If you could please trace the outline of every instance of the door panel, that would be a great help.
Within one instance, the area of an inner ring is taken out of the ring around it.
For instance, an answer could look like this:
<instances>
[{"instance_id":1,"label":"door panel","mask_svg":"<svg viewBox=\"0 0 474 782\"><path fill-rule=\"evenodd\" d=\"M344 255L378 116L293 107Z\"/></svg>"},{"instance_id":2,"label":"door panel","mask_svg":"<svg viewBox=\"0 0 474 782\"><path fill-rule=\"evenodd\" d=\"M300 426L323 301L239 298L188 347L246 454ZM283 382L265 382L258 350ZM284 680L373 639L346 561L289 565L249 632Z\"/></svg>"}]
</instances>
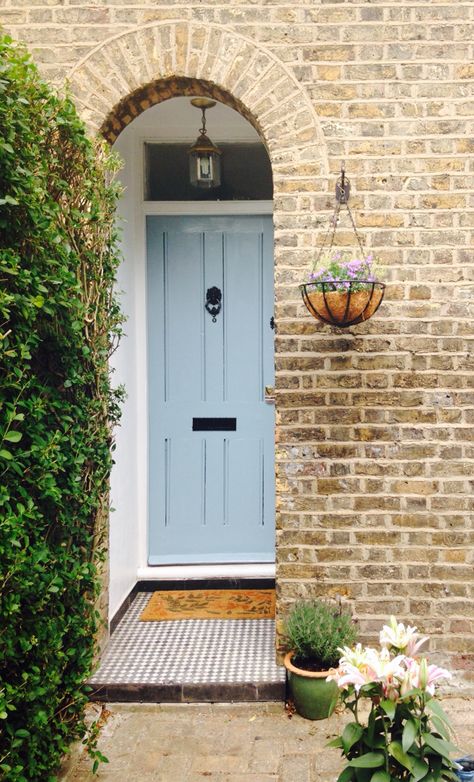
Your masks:
<instances>
[{"instance_id":1,"label":"door panel","mask_svg":"<svg viewBox=\"0 0 474 782\"><path fill-rule=\"evenodd\" d=\"M271 217L152 217L147 218L147 268L149 383L149 563L274 561L274 406L264 401L264 386L273 384L273 332L269 324L273 313L273 275ZM222 292L221 311L213 317L205 310L206 292L215 286ZM229 430L228 421L201 421L197 427L196 419L235 419L235 431Z\"/></svg>"}]
</instances>

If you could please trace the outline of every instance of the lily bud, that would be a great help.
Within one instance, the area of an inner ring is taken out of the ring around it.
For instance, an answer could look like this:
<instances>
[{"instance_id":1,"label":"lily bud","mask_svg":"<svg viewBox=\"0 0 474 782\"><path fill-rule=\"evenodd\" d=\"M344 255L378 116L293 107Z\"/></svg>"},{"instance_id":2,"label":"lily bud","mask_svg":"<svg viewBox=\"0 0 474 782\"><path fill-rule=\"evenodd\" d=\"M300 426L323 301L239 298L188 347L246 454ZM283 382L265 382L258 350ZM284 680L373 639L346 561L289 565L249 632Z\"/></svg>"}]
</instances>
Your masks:
<instances>
[{"instance_id":1,"label":"lily bud","mask_svg":"<svg viewBox=\"0 0 474 782\"><path fill-rule=\"evenodd\" d=\"M423 658L420 663L419 672L419 686L422 690L426 689L428 682L428 667L427 662L425 658Z\"/></svg>"}]
</instances>

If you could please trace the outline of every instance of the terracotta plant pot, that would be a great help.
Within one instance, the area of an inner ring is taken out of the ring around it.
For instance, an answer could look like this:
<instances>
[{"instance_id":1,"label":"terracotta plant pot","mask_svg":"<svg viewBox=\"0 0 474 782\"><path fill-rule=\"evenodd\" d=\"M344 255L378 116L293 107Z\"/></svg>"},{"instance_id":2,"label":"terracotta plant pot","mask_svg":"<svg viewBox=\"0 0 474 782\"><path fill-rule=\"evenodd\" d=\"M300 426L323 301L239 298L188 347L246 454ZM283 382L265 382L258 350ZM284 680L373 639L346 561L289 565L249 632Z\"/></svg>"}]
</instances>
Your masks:
<instances>
[{"instance_id":1,"label":"terracotta plant pot","mask_svg":"<svg viewBox=\"0 0 474 782\"><path fill-rule=\"evenodd\" d=\"M372 283L368 282L364 287L358 290L352 290L350 282L347 291L338 291L330 290L328 283L310 283L300 286L304 302L308 310L316 319L334 326L346 327L360 323L370 318L376 311L380 305L384 295L385 285L377 282Z\"/></svg>"},{"instance_id":2,"label":"terracotta plant pot","mask_svg":"<svg viewBox=\"0 0 474 782\"><path fill-rule=\"evenodd\" d=\"M339 691L336 683L325 681L330 671L323 671L317 672L305 670L297 667L292 663L293 652L288 652L284 659L284 664L288 674L288 679L293 702L297 713L310 720L318 720L328 718L333 712L337 702Z\"/></svg>"}]
</instances>

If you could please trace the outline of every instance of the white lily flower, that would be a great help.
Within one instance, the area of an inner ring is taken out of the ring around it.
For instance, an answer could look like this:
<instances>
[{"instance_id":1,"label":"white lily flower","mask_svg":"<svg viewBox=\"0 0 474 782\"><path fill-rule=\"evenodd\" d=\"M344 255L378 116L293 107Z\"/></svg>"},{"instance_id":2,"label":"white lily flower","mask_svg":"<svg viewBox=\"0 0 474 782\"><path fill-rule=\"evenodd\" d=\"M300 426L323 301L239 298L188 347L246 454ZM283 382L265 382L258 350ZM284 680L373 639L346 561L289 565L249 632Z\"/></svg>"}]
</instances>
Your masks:
<instances>
[{"instance_id":1,"label":"white lily flower","mask_svg":"<svg viewBox=\"0 0 474 782\"><path fill-rule=\"evenodd\" d=\"M384 625L380 635L380 645L388 649L394 648L404 653L408 656L413 656L427 639L426 637L420 638L416 627L409 626L405 627L404 623L398 623L395 617L391 616L390 621L390 625Z\"/></svg>"},{"instance_id":2,"label":"white lily flower","mask_svg":"<svg viewBox=\"0 0 474 782\"><path fill-rule=\"evenodd\" d=\"M357 668L361 669L367 666L367 653L370 649L364 646L363 648L361 643L357 643L354 648L347 647L339 648L338 652L341 652L340 664L350 664Z\"/></svg>"}]
</instances>

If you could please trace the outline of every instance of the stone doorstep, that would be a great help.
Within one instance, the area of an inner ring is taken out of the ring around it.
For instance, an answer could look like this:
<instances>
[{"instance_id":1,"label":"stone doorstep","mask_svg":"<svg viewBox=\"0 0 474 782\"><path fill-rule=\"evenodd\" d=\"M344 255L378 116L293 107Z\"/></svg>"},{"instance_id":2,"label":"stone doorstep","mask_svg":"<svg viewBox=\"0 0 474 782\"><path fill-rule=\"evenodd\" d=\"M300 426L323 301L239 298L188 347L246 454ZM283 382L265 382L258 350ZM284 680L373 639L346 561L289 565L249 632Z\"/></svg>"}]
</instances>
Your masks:
<instances>
[{"instance_id":1,"label":"stone doorstep","mask_svg":"<svg viewBox=\"0 0 474 782\"><path fill-rule=\"evenodd\" d=\"M208 703L271 702L279 701L283 703L286 697L286 683L282 682L275 682L245 683L240 682L230 683L193 683L185 684L171 683L167 684L141 683L95 683L88 685L94 688L90 694L90 701L98 702L139 703Z\"/></svg>"}]
</instances>

